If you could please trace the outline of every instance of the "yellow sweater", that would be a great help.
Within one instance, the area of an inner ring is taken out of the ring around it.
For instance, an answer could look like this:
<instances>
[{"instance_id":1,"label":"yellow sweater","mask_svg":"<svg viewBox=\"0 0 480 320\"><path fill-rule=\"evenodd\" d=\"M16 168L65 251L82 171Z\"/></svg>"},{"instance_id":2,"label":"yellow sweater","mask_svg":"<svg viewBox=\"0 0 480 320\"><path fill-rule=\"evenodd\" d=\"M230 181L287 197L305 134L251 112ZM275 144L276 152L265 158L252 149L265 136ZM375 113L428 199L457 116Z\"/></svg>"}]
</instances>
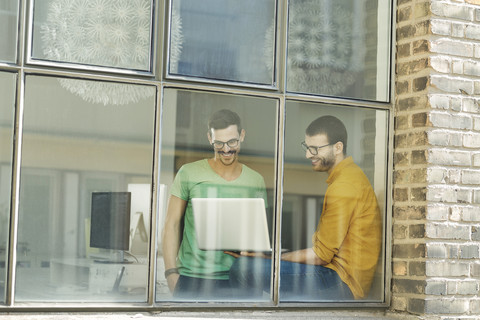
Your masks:
<instances>
[{"instance_id":1,"label":"yellow sweater","mask_svg":"<svg viewBox=\"0 0 480 320\"><path fill-rule=\"evenodd\" d=\"M354 163L352 158L348 157L339 163L333 170L327 179L328 187L326 191L321 217L317 229L312 238L313 249L317 256L328 263L326 267L335 270L342 280L348 285L356 299L362 298L368 294L374 274L381 247L381 219L376 197L368 179L360 168Z\"/></svg>"}]
</instances>

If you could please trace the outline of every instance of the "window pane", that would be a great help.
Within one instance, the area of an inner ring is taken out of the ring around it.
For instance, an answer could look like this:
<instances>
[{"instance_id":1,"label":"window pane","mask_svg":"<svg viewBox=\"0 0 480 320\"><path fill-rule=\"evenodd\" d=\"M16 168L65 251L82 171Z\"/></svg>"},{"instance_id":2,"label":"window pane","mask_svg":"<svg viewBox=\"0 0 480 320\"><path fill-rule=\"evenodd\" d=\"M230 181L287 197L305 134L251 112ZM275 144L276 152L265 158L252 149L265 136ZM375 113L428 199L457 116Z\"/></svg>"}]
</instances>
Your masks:
<instances>
[{"instance_id":1,"label":"window pane","mask_svg":"<svg viewBox=\"0 0 480 320\"><path fill-rule=\"evenodd\" d=\"M170 46L170 64L168 69L170 74L269 85L273 85L274 47L275 43L274 24L275 0L246 0L242 1L230 0L206 0L202 1L190 0L172 0L172 20Z\"/></svg>"},{"instance_id":2,"label":"window pane","mask_svg":"<svg viewBox=\"0 0 480 320\"><path fill-rule=\"evenodd\" d=\"M286 117L284 195L282 217L282 249L291 252L283 255L283 259L290 259L300 252L309 255L311 260L300 256L300 261L312 265L283 261L280 270L280 301L339 301L356 299L379 302L383 301L384 237L386 181L388 111L288 101ZM346 132L341 130L342 126L346 127Z\"/></svg>"},{"instance_id":3,"label":"window pane","mask_svg":"<svg viewBox=\"0 0 480 320\"><path fill-rule=\"evenodd\" d=\"M34 12L33 46L32 57L36 59L90 65L141 70L150 71L151 41L152 11L151 0L124 0L120 1L100 0L44 0L46 1L35 1Z\"/></svg>"},{"instance_id":4,"label":"window pane","mask_svg":"<svg viewBox=\"0 0 480 320\"><path fill-rule=\"evenodd\" d=\"M0 154L1 159L0 166L0 257L0 298L3 302L5 295L7 254L9 230L10 212L11 181L12 175L13 130L16 86L16 74L0 72L0 148L2 151Z\"/></svg>"},{"instance_id":5,"label":"window pane","mask_svg":"<svg viewBox=\"0 0 480 320\"><path fill-rule=\"evenodd\" d=\"M147 256L151 194L155 108L155 88L123 84L33 76L27 76L26 83L18 236L18 245L23 251L17 257L16 301L146 301L148 266ZM76 96L64 87L66 81L73 81L80 87L95 89L106 96L127 92L143 96L135 102L131 101L122 104L109 101L93 101L87 96Z\"/></svg>"},{"instance_id":6,"label":"window pane","mask_svg":"<svg viewBox=\"0 0 480 320\"><path fill-rule=\"evenodd\" d=\"M390 12L389 1L367 0L294 0L289 2L288 60L287 65L287 91L370 100L387 101L388 97L390 40L389 36Z\"/></svg>"},{"instance_id":7,"label":"window pane","mask_svg":"<svg viewBox=\"0 0 480 320\"><path fill-rule=\"evenodd\" d=\"M160 188L163 198L160 207L159 230L163 230L163 238L159 244L157 287L157 301L181 301L230 300L237 301L245 299L258 301L270 299L270 255L265 259L256 257L252 263L259 266L265 264L265 288L260 288L256 296L250 293L250 287L245 291L238 282L229 283L231 266L238 272L249 262L249 258L234 259L222 250L262 252L268 249L268 238L271 246L273 207L275 137L277 110L277 101L271 99L166 89L164 96L161 161ZM238 198L236 206L229 207L218 216L202 218L202 209L192 207L193 198L207 198L212 202L206 213L215 213L222 198ZM171 295L164 271L177 267L181 278L176 282L177 274L166 275L175 291ZM215 241L203 245L202 227ZM240 119L245 133L239 132L232 110ZM210 119L214 119L210 130L208 126ZM262 204L249 206L258 200ZM259 222L250 221L257 216ZM267 241L267 248L260 245ZM167 198L170 198L167 211ZM214 141L217 147L211 146Z\"/></svg>"},{"instance_id":8,"label":"window pane","mask_svg":"<svg viewBox=\"0 0 480 320\"><path fill-rule=\"evenodd\" d=\"M18 16L18 0L3 0L0 4L0 61L15 62L16 58L17 44Z\"/></svg>"}]
</instances>

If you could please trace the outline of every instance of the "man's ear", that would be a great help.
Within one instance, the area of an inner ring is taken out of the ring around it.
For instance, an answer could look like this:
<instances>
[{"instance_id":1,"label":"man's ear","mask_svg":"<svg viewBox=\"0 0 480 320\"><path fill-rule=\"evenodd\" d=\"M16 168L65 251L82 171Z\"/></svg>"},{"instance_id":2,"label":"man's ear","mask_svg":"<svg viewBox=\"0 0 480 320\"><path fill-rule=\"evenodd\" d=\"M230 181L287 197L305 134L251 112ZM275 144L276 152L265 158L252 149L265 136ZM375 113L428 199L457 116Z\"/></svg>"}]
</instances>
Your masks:
<instances>
[{"instance_id":1,"label":"man's ear","mask_svg":"<svg viewBox=\"0 0 480 320\"><path fill-rule=\"evenodd\" d=\"M210 130L207 132L207 137L208 139L210 144L212 144L213 143Z\"/></svg>"},{"instance_id":2,"label":"man's ear","mask_svg":"<svg viewBox=\"0 0 480 320\"><path fill-rule=\"evenodd\" d=\"M245 137L245 133L246 134L244 129L242 129L240 135L240 142L243 142Z\"/></svg>"},{"instance_id":3,"label":"man's ear","mask_svg":"<svg viewBox=\"0 0 480 320\"><path fill-rule=\"evenodd\" d=\"M343 142L338 141L338 142L334 144L334 153L335 155L340 154L344 155L343 154L343 146L344 148Z\"/></svg>"}]
</instances>

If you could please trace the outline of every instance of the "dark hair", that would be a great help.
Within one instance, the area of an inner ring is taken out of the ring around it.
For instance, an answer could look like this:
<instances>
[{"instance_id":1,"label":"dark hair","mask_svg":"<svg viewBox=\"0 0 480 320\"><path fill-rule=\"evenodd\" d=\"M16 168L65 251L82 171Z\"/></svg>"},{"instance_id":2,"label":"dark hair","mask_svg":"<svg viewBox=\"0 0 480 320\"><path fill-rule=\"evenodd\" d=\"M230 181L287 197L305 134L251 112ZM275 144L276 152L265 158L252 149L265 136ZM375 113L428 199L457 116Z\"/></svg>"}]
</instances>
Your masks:
<instances>
[{"instance_id":1,"label":"dark hair","mask_svg":"<svg viewBox=\"0 0 480 320\"><path fill-rule=\"evenodd\" d=\"M208 124L208 130L215 129L224 129L232 125L237 125L238 131L240 135L242 130L240 118L237 113L227 109L223 109L213 113L210 117Z\"/></svg>"},{"instance_id":2,"label":"dark hair","mask_svg":"<svg viewBox=\"0 0 480 320\"><path fill-rule=\"evenodd\" d=\"M305 132L307 136L313 136L321 134L326 134L327 138L329 144L334 144L338 142L343 142L343 154L346 155L347 141L347 132L345 127L343 123L337 118L333 116L323 116L314 120L307 128Z\"/></svg>"}]
</instances>

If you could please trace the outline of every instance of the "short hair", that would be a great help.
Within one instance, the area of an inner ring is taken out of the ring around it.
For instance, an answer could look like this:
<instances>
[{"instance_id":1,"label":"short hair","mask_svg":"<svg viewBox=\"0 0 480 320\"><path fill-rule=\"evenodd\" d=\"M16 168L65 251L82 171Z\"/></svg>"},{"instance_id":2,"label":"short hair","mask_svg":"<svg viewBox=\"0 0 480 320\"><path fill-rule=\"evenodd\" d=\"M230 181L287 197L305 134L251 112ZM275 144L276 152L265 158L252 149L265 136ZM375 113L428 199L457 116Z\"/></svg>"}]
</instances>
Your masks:
<instances>
[{"instance_id":1,"label":"short hair","mask_svg":"<svg viewBox=\"0 0 480 320\"><path fill-rule=\"evenodd\" d=\"M238 131L240 135L242 130L240 118L237 113L227 109L223 109L213 113L210 117L208 124L208 131L210 132L211 129L224 129L232 125L237 125Z\"/></svg>"},{"instance_id":2,"label":"short hair","mask_svg":"<svg viewBox=\"0 0 480 320\"><path fill-rule=\"evenodd\" d=\"M347 138L348 138L346 129L343 123L337 118L333 116L327 115L329 116L323 116L316 119L310 123L305 132L307 136L313 136L321 134L325 134L327 138L329 144L334 144L338 142L343 142L343 154L346 155L347 142Z\"/></svg>"}]
</instances>

